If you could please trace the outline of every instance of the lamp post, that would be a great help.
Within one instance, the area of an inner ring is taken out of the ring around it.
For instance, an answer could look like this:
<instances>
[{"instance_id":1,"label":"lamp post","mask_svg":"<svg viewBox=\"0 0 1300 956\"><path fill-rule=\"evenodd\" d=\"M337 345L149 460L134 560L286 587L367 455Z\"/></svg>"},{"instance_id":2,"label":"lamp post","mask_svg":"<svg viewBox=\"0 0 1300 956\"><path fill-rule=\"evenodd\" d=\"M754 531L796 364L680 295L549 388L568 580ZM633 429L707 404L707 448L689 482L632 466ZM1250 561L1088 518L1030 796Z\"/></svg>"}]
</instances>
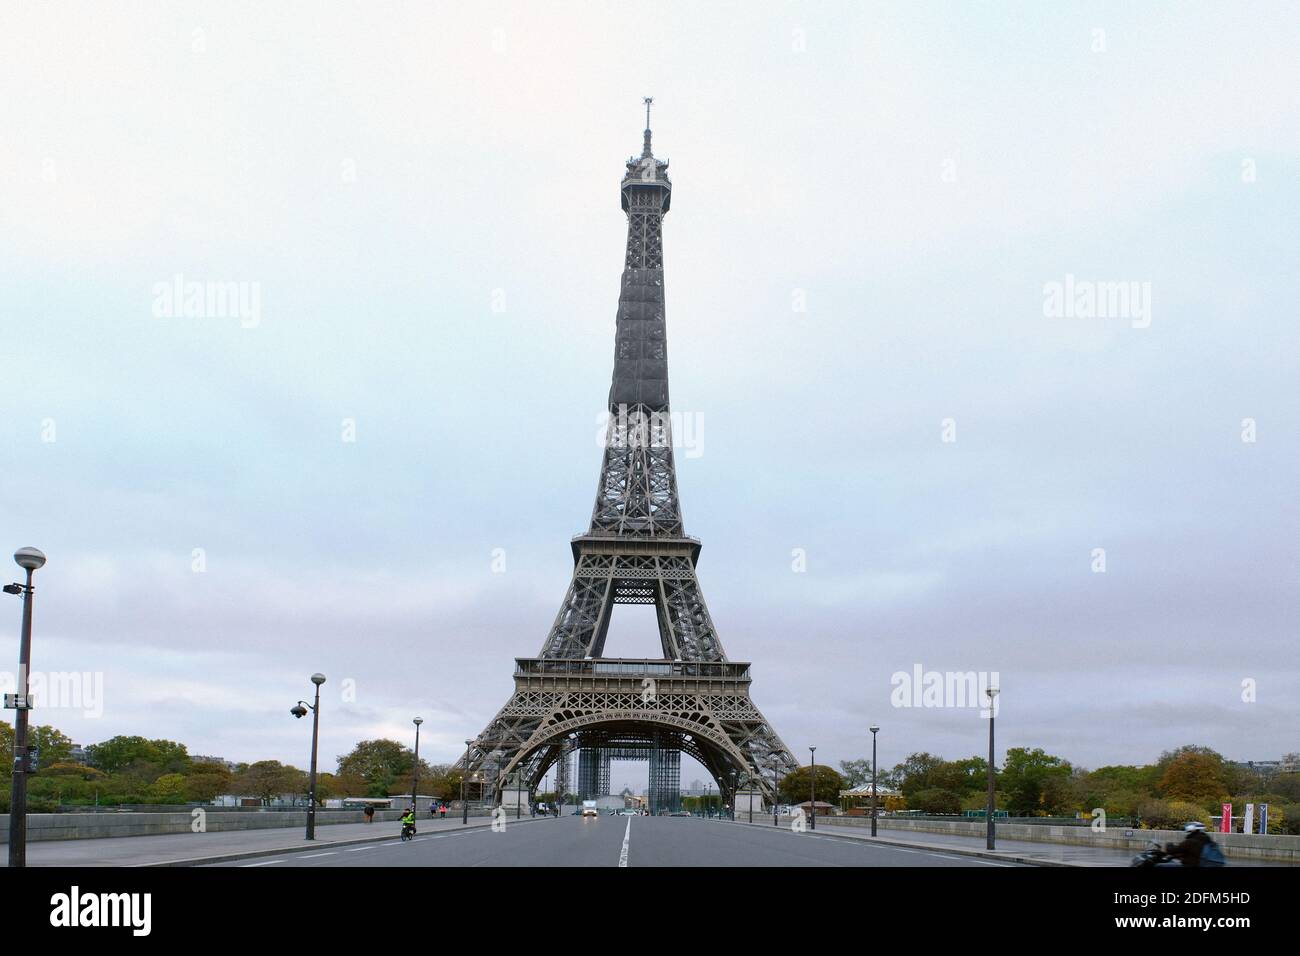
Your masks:
<instances>
[{"instance_id":1,"label":"lamp post","mask_svg":"<svg viewBox=\"0 0 1300 956\"><path fill-rule=\"evenodd\" d=\"M6 593L23 595L22 625L20 644L18 684L13 695L6 695L5 706L16 708L15 725L15 745L10 808L8 866L25 868L27 787L27 775L32 772L31 752L27 744L30 706L29 683L33 590L32 579L34 572L46 563L46 556L36 548L24 547L15 551L14 560L26 573L26 584L7 584L3 589Z\"/></svg>"},{"instance_id":2,"label":"lamp post","mask_svg":"<svg viewBox=\"0 0 1300 956\"><path fill-rule=\"evenodd\" d=\"M810 819L810 829L815 830L816 822L816 802L815 779L816 772L815 755L816 746L810 746L811 759L811 780Z\"/></svg>"},{"instance_id":3,"label":"lamp post","mask_svg":"<svg viewBox=\"0 0 1300 956\"><path fill-rule=\"evenodd\" d=\"M986 849L995 850L995 782L994 759L994 705L999 689L995 687L987 687L986 692L989 699L989 746L988 767L986 821Z\"/></svg>"},{"instance_id":4,"label":"lamp post","mask_svg":"<svg viewBox=\"0 0 1300 956\"><path fill-rule=\"evenodd\" d=\"M419 759L419 739L420 727L423 722L422 718L418 717L413 719L416 730L414 756L414 764L412 794L412 809L416 808L418 793Z\"/></svg>"},{"instance_id":5,"label":"lamp post","mask_svg":"<svg viewBox=\"0 0 1300 956\"><path fill-rule=\"evenodd\" d=\"M466 781L469 771L470 749L474 740L466 740L466 745L465 764L463 772L460 790L463 813L462 818L462 824L467 826L468 820L468 806L466 794Z\"/></svg>"},{"instance_id":6,"label":"lamp post","mask_svg":"<svg viewBox=\"0 0 1300 956\"><path fill-rule=\"evenodd\" d=\"M748 816L748 823L753 824L753 796L754 796L752 776L747 772L746 780L747 786Z\"/></svg>"},{"instance_id":7,"label":"lamp post","mask_svg":"<svg viewBox=\"0 0 1300 956\"><path fill-rule=\"evenodd\" d=\"M774 776L773 799L772 810L773 808L773 825L778 827L778 807L780 796L779 790L781 761L774 756L772 762Z\"/></svg>"},{"instance_id":8,"label":"lamp post","mask_svg":"<svg viewBox=\"0 0 1300 956\"><path fill-rule=\"evenodd\" d=\"M310 678L315 687L314 705L301 700L289 711L297 718L304 718L309 708L313 714L313 728L309 783L309 802L305 838L314 841L316 796L320 693L320 687L327 679L322 673L315 673Z\"/></svg>"},{"instance_id":9,"label":"lamp post","mask_svg":"<svg viewBox=\"0 0 1300 956\"><path fill-rule=\"evenodd\" d=\"M873 725L869 729L873 736L872 758L872 797L871 820L871 833L873 837L877 836L877 734L880 729L879 726Z\"/></svg>"}]
</instances>

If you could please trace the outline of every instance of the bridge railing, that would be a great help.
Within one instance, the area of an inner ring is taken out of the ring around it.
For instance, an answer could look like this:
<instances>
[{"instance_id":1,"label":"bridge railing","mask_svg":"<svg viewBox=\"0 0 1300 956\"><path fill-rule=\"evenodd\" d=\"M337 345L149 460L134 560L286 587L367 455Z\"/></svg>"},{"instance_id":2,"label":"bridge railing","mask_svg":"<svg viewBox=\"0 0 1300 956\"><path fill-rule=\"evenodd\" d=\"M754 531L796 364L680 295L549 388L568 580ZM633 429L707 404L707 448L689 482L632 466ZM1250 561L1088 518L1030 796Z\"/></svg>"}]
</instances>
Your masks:
<instances>
[{"instance_id":1,"label":"bridge railing","mask_svg":"<svg viewBox=\"0 0 1300 956\"><path fill-rule=\"evenodd\" d=\"M517 658L516 663L516 675L547 674L583 674L617 676L718 678L748 680L750 663L744 662L694 662L639 659L555 659Z\"/></svg>"}]
</instances>

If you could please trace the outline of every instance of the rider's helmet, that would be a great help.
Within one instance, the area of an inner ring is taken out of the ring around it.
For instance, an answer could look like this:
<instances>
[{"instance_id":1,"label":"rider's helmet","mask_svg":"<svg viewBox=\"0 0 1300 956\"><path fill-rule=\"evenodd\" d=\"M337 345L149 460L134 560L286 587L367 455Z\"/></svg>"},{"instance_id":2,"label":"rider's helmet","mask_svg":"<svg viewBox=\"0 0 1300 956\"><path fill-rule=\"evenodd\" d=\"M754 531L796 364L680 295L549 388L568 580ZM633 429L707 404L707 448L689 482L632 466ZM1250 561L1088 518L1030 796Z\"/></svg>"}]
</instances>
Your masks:
<instances>
[{"instance_id":1,"label":"rider's helmet","mask_svg":"<svg viewBox=\"0 0 1300 956\"><path fill-rule=\"evenodd\" d=\"M1206 831L1205 825L1197 821L1193 821L1184 824L1183 829L1186 832L1202 832Z\"/></svg>"}]
</instances>

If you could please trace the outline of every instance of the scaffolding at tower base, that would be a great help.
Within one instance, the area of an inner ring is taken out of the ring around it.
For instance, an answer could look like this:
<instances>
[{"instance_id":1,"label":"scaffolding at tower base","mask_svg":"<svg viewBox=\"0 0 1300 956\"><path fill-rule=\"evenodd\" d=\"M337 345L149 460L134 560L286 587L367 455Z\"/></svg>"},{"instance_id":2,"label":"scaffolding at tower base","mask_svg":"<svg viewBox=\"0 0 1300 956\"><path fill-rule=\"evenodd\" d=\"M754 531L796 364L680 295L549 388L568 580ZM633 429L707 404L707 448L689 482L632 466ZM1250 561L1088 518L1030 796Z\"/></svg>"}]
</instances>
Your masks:
<instances>
[{"instance_id":1,"label":"scaffolding at tower base","mask_svg":"<svg viewBox=\"0 0 1300 956\"><path fill-rule=\"evenodd\" d=\"M613 761L647 761L649 766L647 794L647 807L650 813L675 812L681 808L680 770L680 751L665 745L660 734L655 733L647 745L599 746L583 746L579 749L578 770L578 796L580 800L592 800L611 795L611 765Z\"/></svg>"}]
</instances>

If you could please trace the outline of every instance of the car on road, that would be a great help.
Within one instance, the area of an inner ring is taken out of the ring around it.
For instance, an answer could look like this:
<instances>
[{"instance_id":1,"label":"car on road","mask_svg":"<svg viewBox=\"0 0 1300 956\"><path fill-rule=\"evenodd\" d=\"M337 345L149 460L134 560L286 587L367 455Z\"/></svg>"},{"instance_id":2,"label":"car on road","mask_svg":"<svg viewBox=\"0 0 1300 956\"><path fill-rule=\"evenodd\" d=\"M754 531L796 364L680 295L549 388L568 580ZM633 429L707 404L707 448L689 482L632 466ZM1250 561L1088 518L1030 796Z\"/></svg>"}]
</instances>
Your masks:
<instances>
[{"instance_id":1,"label":"car on road","mask_svg":"<svg viewBox=\"0 0 1300 956\"><path fill-rule=\"evenodd\" d=\"M589 816L594 817L599 817L599 812L596 801L592 800L584 800L582 803L581 814L584 818Z\"/></svg>"},{"instance_id":2,"label":"car on road","mask_svg":"<svg viewBox=\"0 0 1300 956\"><path fill-rule=\"evenodd\" d=\"M624 808L616 811L616 815L621 816L635 816L640 815L640 811L632 808Z\"/></svg>"}]
</instances>

